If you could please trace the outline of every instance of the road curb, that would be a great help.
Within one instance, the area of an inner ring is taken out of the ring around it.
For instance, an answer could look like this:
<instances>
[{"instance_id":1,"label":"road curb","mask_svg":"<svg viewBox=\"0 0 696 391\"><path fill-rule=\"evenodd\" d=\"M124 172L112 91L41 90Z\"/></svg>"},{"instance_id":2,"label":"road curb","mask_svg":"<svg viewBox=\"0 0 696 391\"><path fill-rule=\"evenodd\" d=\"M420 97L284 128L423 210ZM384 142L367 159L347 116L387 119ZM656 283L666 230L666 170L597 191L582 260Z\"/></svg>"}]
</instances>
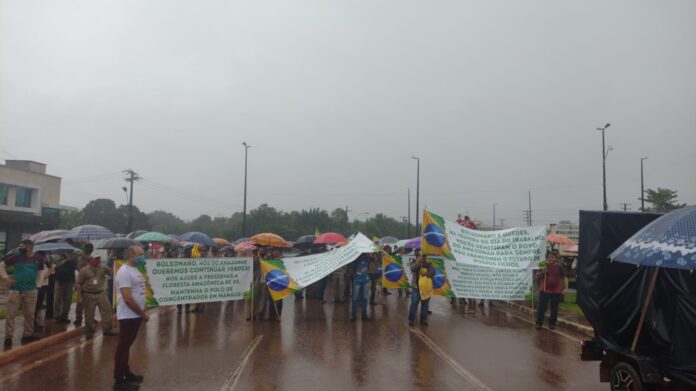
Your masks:
<instances>
[{"instance_id":1,"label":"road curb","mask_svg":"<svg viewBox=\"0 0 696 391\"><path fill-rule=\"evenodd\" d=\"M592 327L575 322L570 321L559 317L557 321L557 325L565 329L572 330L586 335L589 337L594 337L594 331ZM503 304L503 306L508 306L513 307L520 311L530 315L536 312L532 310L532 308L510 301L496 301L495 303Z\"/></svg>"},{"instance_id":2,"label":"road curb","mask_svg":"<svg viewBox=\"0 0 696 391\"><path fill-rule=\"evenodd\" d=\"M57 333L34 342L0 353L0 365L4 365L12 361L35 352L45 349L62 342L75 337L76 336L84 334L84 326L80 326L68 331Z\"/></svg>"}]
</instances>

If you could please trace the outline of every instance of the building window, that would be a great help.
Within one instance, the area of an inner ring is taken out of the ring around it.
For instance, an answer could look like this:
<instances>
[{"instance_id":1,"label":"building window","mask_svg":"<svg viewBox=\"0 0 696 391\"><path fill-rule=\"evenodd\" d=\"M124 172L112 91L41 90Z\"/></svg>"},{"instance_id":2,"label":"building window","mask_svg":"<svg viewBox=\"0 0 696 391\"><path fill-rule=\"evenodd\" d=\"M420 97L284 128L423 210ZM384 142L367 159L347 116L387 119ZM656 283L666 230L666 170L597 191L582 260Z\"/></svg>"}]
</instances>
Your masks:
<instances>
[{"instance_id":1,"label":"building window","mask_svg":"<svg viewBox=\"0 0 696 391\"><path fill-rule=\"evenodd\" d=\"M0 205L7 205L8 199L8 192L9 186L5 184L0 183Z\"/></svg>"},{"instance_id":2,"label":"building window","mask_svg":"<svg viewBox=\"0 0 696 391\"><path fill-rule=\"evenodd\" d=\"M16 189L15 207L31 208L32 200L32 189L28 188L21 187L17 186Z\"/></svg>"}]
</instances>

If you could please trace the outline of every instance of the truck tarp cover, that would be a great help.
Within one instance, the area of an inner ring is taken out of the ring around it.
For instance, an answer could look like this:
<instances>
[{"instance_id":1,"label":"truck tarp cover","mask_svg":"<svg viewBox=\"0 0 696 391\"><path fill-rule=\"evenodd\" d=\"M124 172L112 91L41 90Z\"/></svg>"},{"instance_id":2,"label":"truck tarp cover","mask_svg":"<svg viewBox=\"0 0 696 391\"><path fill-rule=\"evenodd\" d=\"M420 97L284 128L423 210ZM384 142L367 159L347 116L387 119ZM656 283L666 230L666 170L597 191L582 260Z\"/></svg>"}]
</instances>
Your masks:
<instances>
[{"instance_id":1,"label":"truck tarp cover","mask_svg":"<svg viewBox=\"0 0 696 391\"><path fill-rule=\"evenodd\" d=\"M661 215L646 213L581 211L577 280L578 302L595 332L596 337L609 348L619 351L630 350L648 288L653 268L617 262L610 262L607 257L635 233ZM638 353L654 358L667 376L691 385L696 385L696 274L689 271L661 268L637 348Z\"/></svg>"}]
</instances>

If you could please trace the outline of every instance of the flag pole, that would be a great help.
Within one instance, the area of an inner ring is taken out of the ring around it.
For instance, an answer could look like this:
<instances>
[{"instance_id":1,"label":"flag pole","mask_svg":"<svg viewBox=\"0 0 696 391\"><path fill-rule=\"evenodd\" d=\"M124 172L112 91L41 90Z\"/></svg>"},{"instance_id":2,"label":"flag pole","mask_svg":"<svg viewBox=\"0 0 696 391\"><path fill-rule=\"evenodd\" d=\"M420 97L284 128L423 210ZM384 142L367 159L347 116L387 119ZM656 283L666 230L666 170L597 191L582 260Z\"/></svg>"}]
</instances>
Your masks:
<instances>
[{"instance_id":1,"label":"flag pole","mask_svg":"<svg viewBox=\"0 0 696 391\"><path fill-rule=\"evenodd\" d=\"M276 301L272 299L272 297L271 296L272 303L273 301L273 306L275 310L275 312L277 316L277 321L280 322L281 322L281 320L279 312L276 305ZM270 290L269 293L270 295Z\"/></svg>"}]
</instances>

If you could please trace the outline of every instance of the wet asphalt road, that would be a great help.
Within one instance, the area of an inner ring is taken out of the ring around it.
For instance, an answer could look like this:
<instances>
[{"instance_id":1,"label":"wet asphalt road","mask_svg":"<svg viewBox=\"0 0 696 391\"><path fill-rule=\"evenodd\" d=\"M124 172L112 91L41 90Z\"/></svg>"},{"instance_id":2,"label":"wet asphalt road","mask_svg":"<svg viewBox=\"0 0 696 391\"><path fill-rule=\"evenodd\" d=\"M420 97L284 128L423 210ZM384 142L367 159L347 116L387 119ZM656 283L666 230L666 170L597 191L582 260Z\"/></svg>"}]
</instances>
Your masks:
<instances>
[{"instance_id":1,"label":"wet asphalt road","mask_svg":"<svg viewBox=\"0 0 696 391\"><path fill-rule=\"evenodd\" d=\"M385 304L372 308L372 322L348 321L348 304L320 304L315 300L296 301L291 297L286 299L282 322L256 321L253 325L245 320L246 305L243 301L208 305L204 314L179 314L171 307L158 309L150 322L143 327L131 351L131 366L134 371L146 375L141 390L354 390L608 390L608 385L598 383L598 363L584 363L579 360L579 336L566 332L536 331L528 321L495 307L486 308L452 307L444 298L435 298L431 304L432 314L428 327L409 328L406 319L409 301L392 295L384 299ZM0 367L0 389L9 391L68 390L111 390L115 337L99 336L90 341L75 338L52 348Z\"/></svg>"}]
</instances>

